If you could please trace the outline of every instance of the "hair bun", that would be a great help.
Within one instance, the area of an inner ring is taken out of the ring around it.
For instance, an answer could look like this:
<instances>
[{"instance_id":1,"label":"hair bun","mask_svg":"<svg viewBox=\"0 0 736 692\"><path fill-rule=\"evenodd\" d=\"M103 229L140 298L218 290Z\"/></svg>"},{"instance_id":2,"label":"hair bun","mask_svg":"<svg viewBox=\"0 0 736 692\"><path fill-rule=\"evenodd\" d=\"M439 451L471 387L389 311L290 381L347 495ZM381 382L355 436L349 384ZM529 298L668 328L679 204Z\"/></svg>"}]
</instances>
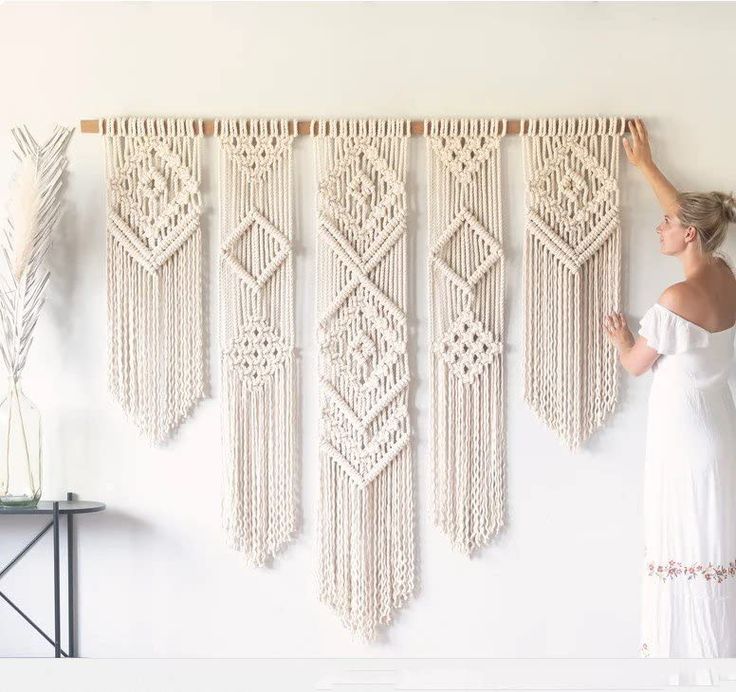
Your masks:
<instances>
[{"instance_id":1,"label":"hair bun","mask_svg":"<svg viewBox=\"0 0 736 692\"><path fill-rule=\"evenodd\" d=\"M736 223L736 197L732 194L724 194L722 198L722 202L723 206L726 216L730 222Z\"/></svg>"},{"instance_id":2,"label":"hair bun","mask_svg":"<svg viewBox=\"0 0 736 692\"><path fill-rule=\"evenodd\" d=\"M720 204L727 222L736 222L736 197L732 194L730 194L719 192L710 193Z\"/></svg>"}]
</instances>

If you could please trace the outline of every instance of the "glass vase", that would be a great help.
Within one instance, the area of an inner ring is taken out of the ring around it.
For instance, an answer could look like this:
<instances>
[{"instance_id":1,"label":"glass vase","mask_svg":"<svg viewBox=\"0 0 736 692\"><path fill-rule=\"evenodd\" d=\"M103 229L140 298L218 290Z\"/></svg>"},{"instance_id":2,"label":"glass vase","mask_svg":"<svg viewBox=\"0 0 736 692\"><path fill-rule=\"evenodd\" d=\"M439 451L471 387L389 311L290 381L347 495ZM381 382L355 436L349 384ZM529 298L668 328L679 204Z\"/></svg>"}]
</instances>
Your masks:
<instances>
[{"instance_id":1,"label":"glass vase","mask_svg":"<svg viewBox=\"0 0 736 692\"><path fill-rule=\"evenodd\" d=\"M27 507L35 507L41 497L41 425L40 414L33 402L24 395L19 380L11 378L8 383L8 389L0 407L0 506Z\"/></svg>"}]
</instances>

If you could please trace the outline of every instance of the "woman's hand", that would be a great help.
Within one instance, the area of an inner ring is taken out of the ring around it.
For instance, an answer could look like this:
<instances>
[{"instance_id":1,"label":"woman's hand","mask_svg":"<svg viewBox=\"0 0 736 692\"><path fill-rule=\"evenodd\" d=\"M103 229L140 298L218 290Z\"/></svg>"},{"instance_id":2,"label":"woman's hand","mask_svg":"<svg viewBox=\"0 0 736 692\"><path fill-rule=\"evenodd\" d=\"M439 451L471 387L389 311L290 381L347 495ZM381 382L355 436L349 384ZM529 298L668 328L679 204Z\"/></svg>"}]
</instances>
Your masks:
<instances>
[{"instance_id":1,"label":"woman's hand","mask_svg":"<svg viewBox=\"0 0 736 692\"><path fill-rule=\"evenodd\" d=\"M626 371L634 376L638 376L648 371L658 359L659 355L657 351L649 345L643 337L636 339L630 330L622 313L611 313L604 318L604 328L610 341L617 350L621 364Z\"/></svg>"},{"instance_id":2,"label":"woman's hand","mask_svg":"<svg viewBox=\"0 0 736 692\"><path fill-rule=\"evenodd\" d=\"M623 145L628 159L631 164L640 168L644 168L653 164L651 150L647 131L645 125L639 118L628 123L631 139L623 138Z\"/></svg>"},{"instance_id":3,"label":"woman's hand","mask_svg":"<svg viewBox=\"0 0 736 692\"><path fill-rule=\"evenodd\" d=\"M657 167L653 161L648 134L646 127L640 119L628 122L631 139L623 138L623 145L629 162L641 171L654 192L665 214L676 214L678 191Z\"/></svg>"},{"instance_id":4,"label":"woman's hand","mask_svg":"<svg viewBox=\"0 0 736 692\"><path fill-rule=\"evenodd\" d=\"M604 318L604 327L608 338L620 354L634 346L635 339L627 324L625 317L620 313L611 313Z\"/></svg>"}]
</instances>

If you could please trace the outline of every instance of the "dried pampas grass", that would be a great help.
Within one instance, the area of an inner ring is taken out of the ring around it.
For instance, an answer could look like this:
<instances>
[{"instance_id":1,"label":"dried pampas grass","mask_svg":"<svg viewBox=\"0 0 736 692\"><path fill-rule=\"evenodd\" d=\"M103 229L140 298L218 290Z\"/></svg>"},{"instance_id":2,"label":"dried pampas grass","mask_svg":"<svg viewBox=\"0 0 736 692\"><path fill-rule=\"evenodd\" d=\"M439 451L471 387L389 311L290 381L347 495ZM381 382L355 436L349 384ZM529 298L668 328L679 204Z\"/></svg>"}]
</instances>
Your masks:
<instances>
[{"instance_id":1,"label":"dried pampas grass","mask_svg":"<svg viewBox=\"0 0 736 692\"><path fill-rule=\"evenodd\" d=\"M10 201L10 218L14 232L12 246L13 274L16 281L20 281L32 252L35 238L38 232L38 220L40 204L40 181L37 168L37 162L30 157L22 160L15 182L13 194Z\"/></svg>"},{"instance_id":2,"label":"dried pampas grass","mask_svg":"<svg viewBox=\"0 0 736 692\"><path fill-rule=\"evenodd\" d=\"M16 143L15 155L20 164L11 189L8 222L0 234L0 250L3 260L0 264L0 355L10 377L17 379L25 364L33 333L44 299L45 290L50 275L43 262L50 246L52 233L58 222L61 212L59 197L66 164L65 151L73 130L57 126L46 143L39 145L25 127L11 130Z\"/></svg>"}]
</instances>

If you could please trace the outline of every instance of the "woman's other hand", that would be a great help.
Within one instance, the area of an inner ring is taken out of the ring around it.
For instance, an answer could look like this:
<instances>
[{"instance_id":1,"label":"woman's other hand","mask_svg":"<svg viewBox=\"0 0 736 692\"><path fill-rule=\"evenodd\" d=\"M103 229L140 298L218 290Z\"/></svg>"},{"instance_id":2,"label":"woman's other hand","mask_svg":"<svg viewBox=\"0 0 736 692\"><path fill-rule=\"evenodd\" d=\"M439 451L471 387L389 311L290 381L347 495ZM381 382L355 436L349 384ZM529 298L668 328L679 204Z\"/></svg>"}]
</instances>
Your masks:
<instances>
[{"instance_id":1,"label":"woman's other hand","mask_svg":"<svg viewBox=\"0 0 736 692\"><path fill-rule=\"evenodd\" d=\"M631 137L630 139L623 137L623 145L629 162L636 167L643 168L651 166L653 162L648 134L644 123L638 118L633 121L629 121L628 126Z\"/></svg>"},{"instance_id":2,"label":"woman's other hand","mask_svg":"<svg viewBox=\"0 0 736 692\"><path fill-rule=\"evenodd\" d=\"M611 313L604 318L604 328L608 338L620 354L630 348L634 345L635 340L633 335L627 324L625 317L620 313Z\"/></svg>"},{"instance_id":3,"label":"woman's other hand","mask_svg":"<svg viewBox=\"0 0 736 692\"><path fill-rule=\"evenodd\" d=\"M621 364L628 373L635 376L641 375L649 370L657 360L659 355L655 349L649 346L647 342L643 337L635 338L628 326L625 317L620 313L611 313L604 318L604 327L607 337L617 350Z\"/></svg>"}]
</instances>

